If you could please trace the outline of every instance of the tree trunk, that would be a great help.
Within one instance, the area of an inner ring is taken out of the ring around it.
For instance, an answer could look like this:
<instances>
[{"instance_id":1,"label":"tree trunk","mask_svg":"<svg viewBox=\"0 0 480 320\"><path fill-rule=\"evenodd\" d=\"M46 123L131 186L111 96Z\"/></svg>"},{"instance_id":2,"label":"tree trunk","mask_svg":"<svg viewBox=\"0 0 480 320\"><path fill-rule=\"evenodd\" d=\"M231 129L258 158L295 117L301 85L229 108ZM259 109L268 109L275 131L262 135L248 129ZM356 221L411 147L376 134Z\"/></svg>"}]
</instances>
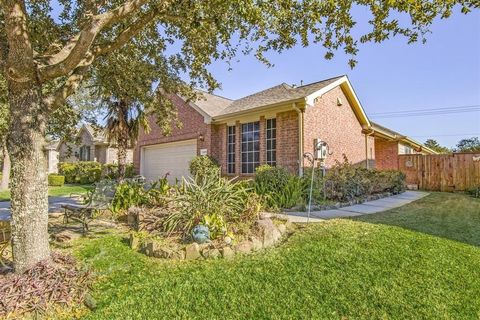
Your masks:
<instances>
[{"instance_id":1,"label":"tree trunk","mask_svg":"<svg viewBox=\"0 0 480 320\"><path fill-rule=\"evenodd\" d=\"M123 138L119 138L118 145L118 155L117 153L118 159L118 181L120 182L124 180L125 178L126 172L127 156L128 140Z\"/></svg>"},{"instance_id":2,"label":"tree trunk","mask_svg":"<svg viewBox=\"0 0 480 320\"><path fill-rule=\"evenodd\" d=\"M3 159L2 174L2 178L0 184L0 190L3 190L8 189L9 183L11 165L8 150L6 145L4 145L3 148Z\"/></svg>"},{"instance_id":3,"label":"tree trunk","mask_svg":"<svg viewBox=\"0 0 480 320\"><path fill-rule=\"evenodd\" d=\"M46 161L43 149L45 144L45 127L47 110L42 104L42 86L33 57L33 51L29 36L26 13L25 3L21 1L12 1L4 1L5 28L8 41L8 54L6 68L11 121L7 142L12 164L11 188L12 240L15 272L20 273L33 266L38 262L50 258L48 227L48 194Z\"/></svg>"},{"instance_id":4,"label":"tree trunk","mask_svg":"<svg viewBox=\"0 0 480 320\"><path fill-rule=\"evenodd\" d=\"M13 88L17 86L10 86L11 95L10 102L12 119L8 143L8 148L11 156L12 164L11 191L12 238L15 272L20 273L31 267L40 261L50 258L48 227L48 193L46 161L43 148L45 144L44 134L45 130L45 123L41 106L40 89L33 86L29 88ZM20 92L13 93L19 89Z\"/></svg>"}]
</instances>

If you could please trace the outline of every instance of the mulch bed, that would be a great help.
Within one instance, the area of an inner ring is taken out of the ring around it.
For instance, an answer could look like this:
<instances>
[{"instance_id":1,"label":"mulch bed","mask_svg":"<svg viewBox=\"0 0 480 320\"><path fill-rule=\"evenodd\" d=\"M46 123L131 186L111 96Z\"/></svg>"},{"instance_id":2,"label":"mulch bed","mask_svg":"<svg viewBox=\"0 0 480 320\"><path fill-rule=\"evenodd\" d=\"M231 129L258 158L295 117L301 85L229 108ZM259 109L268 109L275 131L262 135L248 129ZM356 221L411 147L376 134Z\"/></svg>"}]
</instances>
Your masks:
<instances>
[{"instance_id":1,"label":"mulch bed","mask_svg":"<svg viewBox=\"0 0 480 320\"><path fill-rule=\"evenodd\" d=\"M45 313L50 307L59 305L66 306L82 303L87 295L92 278L92 273L88 270L82 270L77 264L73 256L56 253L52 253L52 259L48 261L42 261L22 274L17 274L11 273L6 275L0 276L0 318L15 317L28 313L37 315Z\"/></svg>"}]
</instances>

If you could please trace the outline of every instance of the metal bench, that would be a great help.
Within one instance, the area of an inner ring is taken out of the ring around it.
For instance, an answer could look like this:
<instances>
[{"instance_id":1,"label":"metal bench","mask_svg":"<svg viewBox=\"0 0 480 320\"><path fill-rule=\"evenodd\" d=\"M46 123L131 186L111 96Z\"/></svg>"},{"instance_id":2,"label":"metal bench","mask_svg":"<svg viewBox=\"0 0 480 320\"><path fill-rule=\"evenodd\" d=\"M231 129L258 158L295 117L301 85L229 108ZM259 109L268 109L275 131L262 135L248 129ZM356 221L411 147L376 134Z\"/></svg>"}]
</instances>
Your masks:
<instances>
[{"instance_id":1,"label":"metal bench","mask_svg":"<svg viewBox=\"0 0 480 320\"><path fill-rule=\"evenodd\" d=\"M64 223L66 224L71 219L82 223L82 230L84 234L88 229L88 223L94 219L94 214L99 211L108 210L115 196L116 186L115 182L111 180L103 180L95 184L95 187L90 191L89 191L85 197L85 204L81 205L73 205L69 204L61 206L65 210L64 217Z\"/></svg>"},{"instance_id":2,"label":"metal bench","mask_svg":"<svg viewBox=\"0 0 480 320\"><path fill-rule=\"evenodd\" d=\"M1 221L0 219L0 263L3 268L7 267L5 263L4 264L3 254L10 244L11 240L11 230L10 221Z\"/></svg>"}]
</instances>

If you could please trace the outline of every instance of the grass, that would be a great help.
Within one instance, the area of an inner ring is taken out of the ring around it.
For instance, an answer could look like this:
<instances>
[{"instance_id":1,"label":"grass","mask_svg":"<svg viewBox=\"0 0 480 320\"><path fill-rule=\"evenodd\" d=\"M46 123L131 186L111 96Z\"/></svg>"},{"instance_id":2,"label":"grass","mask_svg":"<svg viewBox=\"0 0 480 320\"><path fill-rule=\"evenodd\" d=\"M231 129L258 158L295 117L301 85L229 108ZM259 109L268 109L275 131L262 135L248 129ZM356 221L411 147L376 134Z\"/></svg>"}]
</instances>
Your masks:
<instances>
[{"instance_id":1,"label":"grass","mask_svg":"<svg viewBox=\"0 0 480 320\"><path fill-rule=\"evenodd\" d=\"M49 187L49 196L67 196L71 194L71 193L80 194L85 194L88 190L92 188L92 186L90 185L75 185L71 184L73 185L65 185L61 187ZM10 199L10 193L9 189L4 191L0 191L0 201L9 201Z\"/></svg>"},{"instance_id":2,"label":"grass","mask_svg":"<svg viewBox=\"0 0 480 320\"><path fill-rule=\"evenodd\" d=\"M81 239L75 252L79 259L92 266L98 275L93 294L98 303L98 308L84 317L88 319L161 319L182 318L215 319L269 319L274 318L297 319L479 319L480 312L480 200L452 194L433 194L428 197L406 206L389 212L350 220L333 220L304 228L296 233L281 247L247 257L238 257L230 261L223 260L196 262L163 262L129 250L123 235L111 234L95 239Z\"/></svg>"}]
</instances>

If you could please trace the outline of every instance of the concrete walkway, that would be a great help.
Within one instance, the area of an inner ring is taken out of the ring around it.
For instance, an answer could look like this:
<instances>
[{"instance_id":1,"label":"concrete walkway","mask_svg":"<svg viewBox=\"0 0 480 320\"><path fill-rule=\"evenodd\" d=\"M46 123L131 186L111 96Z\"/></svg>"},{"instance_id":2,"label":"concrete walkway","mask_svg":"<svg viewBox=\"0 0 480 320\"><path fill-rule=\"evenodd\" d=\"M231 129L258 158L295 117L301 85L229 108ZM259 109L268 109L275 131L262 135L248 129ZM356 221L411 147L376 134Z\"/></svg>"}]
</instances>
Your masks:
<instances>
[{"instance_id":1,"label":"concrete walkway","mask_svg":"<svg viewBox=\"0 0 480 320\"><path fill-rule=\"evenodd\" d=\"M352 217L381 212L405 205L428 195L430 193L415 191L407 191L401 194L367 202L338 209L319 211L311 211L309 222L322 222L329 219ZM287 212L282 215L288 217L290 222L305 223L307 222L307 212Z\"/></svg>"},{"instance_id":2,"label":"concrete walkway","mask_svg":"<svg viewBox=\"0 0 480 320\"><path fill-rule=\"evenodd\" d=\"M65 204L78 204L80 200L79 198L61 197L49 197L49 211L50 213L63 211L64 210L60 207ZM0 220L9 220L10 218L10 202L8 201L3 201L5 202L0 202Z\"/></svg>"}]
</instances>

